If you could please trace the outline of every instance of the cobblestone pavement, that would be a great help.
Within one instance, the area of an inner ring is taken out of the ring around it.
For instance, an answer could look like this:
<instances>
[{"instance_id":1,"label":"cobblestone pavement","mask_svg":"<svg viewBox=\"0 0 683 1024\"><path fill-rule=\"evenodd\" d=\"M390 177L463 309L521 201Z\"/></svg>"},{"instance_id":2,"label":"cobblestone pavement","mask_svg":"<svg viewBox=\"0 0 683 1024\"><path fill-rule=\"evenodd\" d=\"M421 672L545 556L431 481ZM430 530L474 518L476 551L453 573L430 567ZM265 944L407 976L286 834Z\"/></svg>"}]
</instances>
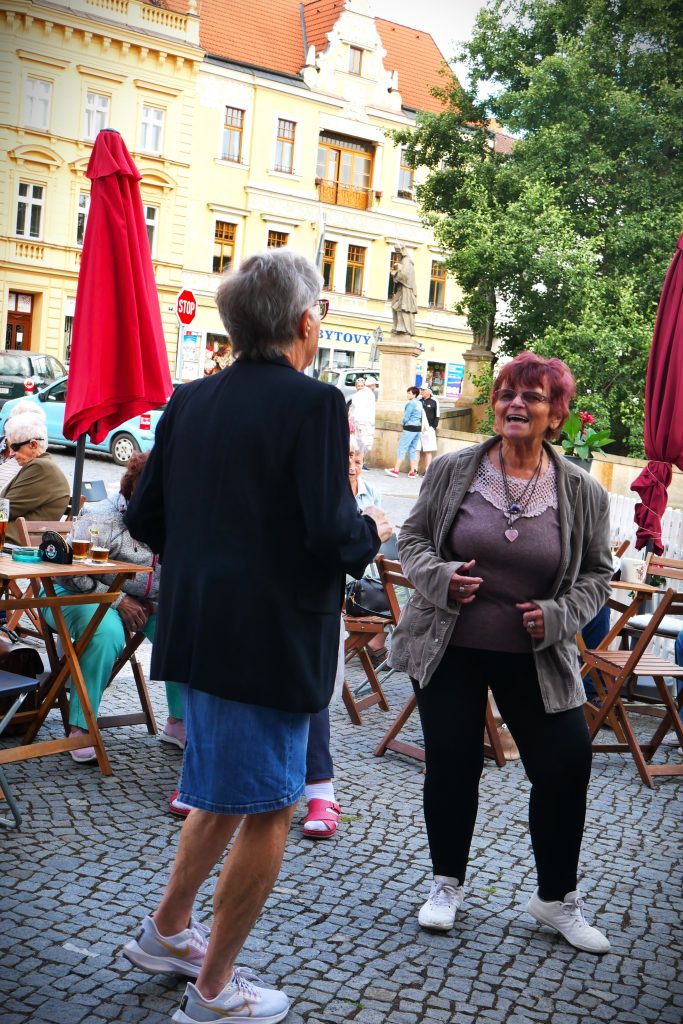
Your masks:
<instances>
[{"instance_id":1,"label":"cobblestone pavement","mask_svg":"<svg viewBox=\"0 0 683 1024\"><path fill-rule=\"evenodd\" d=\"M522 908L535 883L526 824L527 784L519 761L499 769L486 762L466 901L450 935L426 934L417 927L416 912L428 889L429 865L420 807L422 765L394 753L377 760L371 753L389 718L375 707L366 710L362 727L353 727L341 705L333 709L333 746L343 818L335 841L314 843L301 838L302 806L297 811L282 873L241 958L271 983L282 984L294 999L286 1024L501 1022L681 1024L683 988L677 969L681 953L680 782L658 781L654 793L641 786L632 763L618 755L596 757L583 859L583 884L590 914L609 933L613 951L601 959L576 951L525 915ZM65 754L7 767L25 818L22 832L1 830L0 914L0 1019L3 1024L98 1024L110 1021L158 1023L169 1019L184 988L181 979L145 976L120 956L120 947L161 893L181 823L165 810L178 773L181 752L158 743L140 727L125 727L104 734L114 773L105 779L93 765L77 765ZM106 694L103 710L130 706L132 681L124 677ZM385 686L393 710L407 695L407 678L396 675ZM210 919L212 879L200 894L199 917ZM160 723L165 715L163 685L149 684ZM58 733L59 720L51 715L46 732Z\"/></svg>"}]
</instances>

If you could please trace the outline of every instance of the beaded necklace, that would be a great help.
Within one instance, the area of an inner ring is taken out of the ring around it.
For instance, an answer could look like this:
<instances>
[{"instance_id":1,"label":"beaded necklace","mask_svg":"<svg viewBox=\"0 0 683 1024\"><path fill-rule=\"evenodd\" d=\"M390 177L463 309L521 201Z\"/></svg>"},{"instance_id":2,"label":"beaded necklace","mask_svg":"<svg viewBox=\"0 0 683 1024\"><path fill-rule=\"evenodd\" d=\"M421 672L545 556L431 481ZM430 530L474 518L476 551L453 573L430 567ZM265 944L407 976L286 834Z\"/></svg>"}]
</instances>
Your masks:
<instances>
[{"instance_id":1,"label":"beaded necklace","mask_svg":"<svg viewBox=\"0 0 683 1024\"><path fill-rule=\"evenodd\" d=\"M513 527L513 523L523 515L533 498L540 476L543 457L543 449L541 449L539 460L531 477L517 500L512 500L501 443L499 450L499 459L507 508L504 513L509 527L503 532L507 540L512 544L519 536L518 530Z\"/></svg>"}]
</instances>

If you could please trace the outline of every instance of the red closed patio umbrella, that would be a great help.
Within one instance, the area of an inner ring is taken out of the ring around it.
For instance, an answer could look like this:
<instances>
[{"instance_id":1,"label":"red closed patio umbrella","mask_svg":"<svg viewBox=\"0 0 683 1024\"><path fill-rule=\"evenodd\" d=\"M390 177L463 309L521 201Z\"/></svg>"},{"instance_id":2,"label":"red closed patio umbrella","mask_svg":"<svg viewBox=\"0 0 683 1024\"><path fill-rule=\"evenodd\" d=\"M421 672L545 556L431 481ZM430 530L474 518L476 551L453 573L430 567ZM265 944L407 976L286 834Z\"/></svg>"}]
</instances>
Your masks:
<instances>
[{"instance_id":1,"label":"red closed patio umbrella","mask_svg":"<svg viewBox=\"0 0 683 1024\"><path fill-rule=\"evenodd\" d=\"M647 372L645 399L645 447L648 464L631 485L631 489L638 493L641 502L636 505L635 520L637 525L636 548L650 545L656 554L662 554L661 519L667 507L668 488L672 477L672 464L683 470L683 233L678 240L676 251L665 278L659 304Z\"/></svg>"},{"instance_id":2,"label":"red closed patio umbrella","mask_svg":"<svg viewBox=\"0 0 683 1024\"><path fill-rule=\"evenodd\" d=\"M140 174L119 132L108 129L98 132L85 175L93 181L78 283L63 434L71 440L78 440L72 508L78 510L86 433L98 444L110 430L131 417L166 404L172 388L156 286L139 187Z\"/></svg>"}]
</instances>

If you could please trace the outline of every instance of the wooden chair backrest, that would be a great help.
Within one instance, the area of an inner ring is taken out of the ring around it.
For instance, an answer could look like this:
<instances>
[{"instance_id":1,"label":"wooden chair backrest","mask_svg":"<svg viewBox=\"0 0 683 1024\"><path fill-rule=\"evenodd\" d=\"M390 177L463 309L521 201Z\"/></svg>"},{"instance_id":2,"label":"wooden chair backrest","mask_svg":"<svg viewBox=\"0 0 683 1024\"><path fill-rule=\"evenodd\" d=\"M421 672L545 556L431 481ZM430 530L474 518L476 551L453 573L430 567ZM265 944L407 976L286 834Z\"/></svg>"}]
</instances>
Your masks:
<instances>
[{"instance_id":1,"label":"wooden chair backrest","mask_svg":"<svg viewBox=\"0 0 683 1024\"><path fill-rule=\"evenodd\" d=\"M683 580L683 560L676 559L650 554L648 562L648 573L650 574L664 577L668 579Z\"/></svg>"},{"instance_id":2,"label":"wooden chair backrest","mask_svg":"<svg viewBox=\"0 0 683 1024\"><path fill-rule=\"evenodd\" d=\"M20 540L22 546L37 546L41 543L43 532L49 530L56 532L65 537L70 533L73 525L71 521L60 520L58 521L29 521L22 517L18 517L16 521L17 530Z\"/></svg>"},{"instance_id":3,"label":"wooden chair backrest","mask_svg":"<svg viewBox=\"0 0 683 1024\"><path fill-rule=\"evenodd\" d=\"M378 555L376 561L380 579L384 588L391 611L394 625L398 623L401 611L395 587L400 586L413 589L413 585L404 574L400 562Z\"/></svg>"}]
</instances>

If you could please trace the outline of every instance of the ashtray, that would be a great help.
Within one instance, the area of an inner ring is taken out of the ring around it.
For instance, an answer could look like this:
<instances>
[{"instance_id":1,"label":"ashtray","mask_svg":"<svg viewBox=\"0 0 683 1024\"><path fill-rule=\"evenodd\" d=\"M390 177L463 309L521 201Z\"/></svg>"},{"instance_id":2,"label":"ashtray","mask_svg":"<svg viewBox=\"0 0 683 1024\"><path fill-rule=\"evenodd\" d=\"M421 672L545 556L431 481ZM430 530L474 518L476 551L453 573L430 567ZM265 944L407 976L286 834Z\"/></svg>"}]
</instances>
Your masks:
<instances>
[{"instance_id":1,"label":"ashtray","mask_svg":"<svg viewBox=\"0 0 683 1024\"><path fill-rule=\"evenodd\" d=\"M17 561L28 562L38 562L42 561L38 547L15 547L12 552L12 559Z\"/></svg>"}]
</instances>

